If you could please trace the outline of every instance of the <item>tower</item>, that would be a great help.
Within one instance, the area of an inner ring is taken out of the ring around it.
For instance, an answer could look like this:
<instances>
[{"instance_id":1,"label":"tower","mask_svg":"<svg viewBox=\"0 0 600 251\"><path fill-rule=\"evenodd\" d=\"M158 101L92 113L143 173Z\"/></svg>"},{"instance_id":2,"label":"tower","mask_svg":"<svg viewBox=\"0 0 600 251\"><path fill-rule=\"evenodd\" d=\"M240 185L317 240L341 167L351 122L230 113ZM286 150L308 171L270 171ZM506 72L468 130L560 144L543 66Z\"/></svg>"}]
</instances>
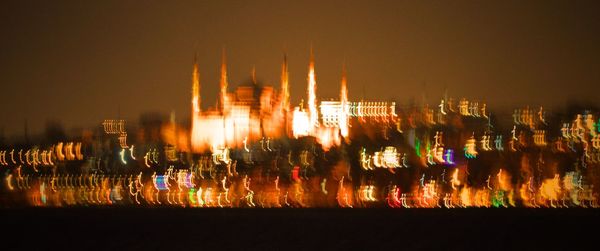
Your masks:
<instances>
[{"instance_id":1,"label":"tower","mask_svg":"<svg viewBox=\"0 0 600 251\"><path fill-rule=\"evenodd\" d=\"M308 97L309 119L309 132L313 132L314 128L318 126L318 114L316 100L316 82L314 68L314 56L312 47L311 46L310 54L310 58L308 78Z\"/></svg>"},{"instance_id":2,"label":"tower","mask_svg":"<svg viewBox=\"0 0 600 251\"><path fill-rule=\"evenodd\" d=\"M284 113L288 111L289 109L289 85L288 87L289 79L288 70L287 59L287 55L284 54L283 65L282 63L281 84L281 98L280 96L281 104L281 108Z\"/></svg>"},{"instance_id":3,"label":"tower","mask_svg":"<svg viewBox=\"0 0 600 251\"><path fill-rule=\"evenodd\" d=\"M223 112L227 106L228 102L227 93L228 82L227 81L227 74L226 57L225 48L223 48L222 51L222 61L221 68L220 89L220 111Z\"/></svg>"},{"instance_id":4,"label":"tower","mask_svg":"<svg viewBox=\"0 0 600 251\"><path fill-rule=\"evenodd\" d=\"M192 75L192 105L191 124L192 122L191 131L191 146L193 151L199 151L201 144L199 141L201 133L200 128L200 118L201 114L200 103L200 92L199 71L197 61L197 57L195 56Z\"/></svg>"},{"instance_id":5,"label":"tower","mask_svg":"<svg viewBox=\"0 0 600 251\"><path fill-rule=\"evenodd\" d=\"M200 88L199 75L199 71L197 62L197 58L195 55L194 61L192 77L192 117L197 116L199 115L200 111Z\"/></svg>"},{"instance_id":6,"label":"tower","mask_svg":"<svg viewBox=\"0 0 600 251\"><path fill-rule=\"evenodd\" d=\"M343 66L342 75L340 95L340 105L339 124L340 132L343 137L347 137L348 135L348 115L349 111L348 104L348 97L346 74L346 68L345 63Z\"/></svg>"}]
</instances>

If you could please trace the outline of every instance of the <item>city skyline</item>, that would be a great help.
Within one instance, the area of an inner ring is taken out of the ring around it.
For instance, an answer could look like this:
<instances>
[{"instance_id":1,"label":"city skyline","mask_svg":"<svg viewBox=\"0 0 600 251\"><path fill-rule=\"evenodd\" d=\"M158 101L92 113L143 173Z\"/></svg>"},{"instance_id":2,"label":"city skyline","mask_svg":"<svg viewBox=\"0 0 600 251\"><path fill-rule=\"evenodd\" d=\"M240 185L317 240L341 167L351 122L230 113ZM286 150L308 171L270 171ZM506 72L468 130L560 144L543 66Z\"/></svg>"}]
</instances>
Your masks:
<instances>
[{"instance_id":1,"label":"city skyline","mask_svg":"<svg viewBox=\"0 0 600 251\"><path fill-rule=\"evenodd\" d=\"M113 250L163 249L316 250L424 249L445 250L581 249L596 245L600 201L600 1L528 0L483 1L363 0L330 0L274 1L268 0L98 1L4 1L0 10L0 203L4 233L2 246L9 250L87 248Z\"/></svg>"},{"instance_id":2,"label":"city skyline","mask_svg":"<svg viewBox=\"0 0 600 251\"><path fill-rule=\"evenodd\" d=\"M136 121L140 114L154 111L166 114L175 111L179 119L184 120L189 115L189 69L197 53L206 107L215 103L217 96L221 48L227 49L230 85L234 87L250 79L253 67L260 82L277 86L282 55L287 54L289 63L291 104L297 104L304 97L310 46L315 50L317 94L322 100L337 97L342 65L347 66L349 99L381 99L405 104L411 100L420 101L425 93L427 102L433 106L446 90L450 96L486 101L494 109L543 105L550 111L563 107L570 99L597 105L595 86L600 78L594 68L600 57L594 47L600 25L594 17L592 6L576 5L521 3L483 4L477 8L461 3L397 3L385 2L369 5L354 2L346 3L275 5L256 3L198 3L197 8L151 4L143 6L105 3L94 6L74 4L69 7L50 5L30 11L27 5L13 5L3 9L4 29L10 39L1 41L3 47L9 49L0 63L1 92L7 94L1 101L3 121L0 125L6 136L22 135L25 119L31 133L41 132L47 120L61 121L67 128L97 126L104 118L120 117ZM287 17L275 24L268 21L282 14Z\"/></svg>"}]
</instances>

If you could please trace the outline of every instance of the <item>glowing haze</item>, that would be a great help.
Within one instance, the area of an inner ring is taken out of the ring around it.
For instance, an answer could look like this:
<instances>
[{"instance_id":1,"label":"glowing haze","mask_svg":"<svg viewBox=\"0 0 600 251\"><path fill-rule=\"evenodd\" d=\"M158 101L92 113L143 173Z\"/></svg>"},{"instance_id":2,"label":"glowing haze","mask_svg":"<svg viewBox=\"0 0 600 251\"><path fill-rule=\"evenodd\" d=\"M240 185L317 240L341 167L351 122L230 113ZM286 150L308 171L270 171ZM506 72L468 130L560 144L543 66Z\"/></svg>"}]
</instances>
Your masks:
<instances>
[{"instance_id":1,"label":"glowing haze","mask_svg":"<svg viewBox=\"0 0 600 251\"><path fill-rule=\"evenodd\" d=\"M3 5L0 11L1 46L3 53L0 59L0 118L0 126L6 135L23 135L25 119L31 133L42 132L47 119L59 120L67 128L96 126L107 118L121 118L136 122L142 112L156 111L166 114L175 111L178 122L188 121L190 111L190 66L197 53L204 95L199 108L205 109L219 103L221 48L227 49L227 83L230 90L250 78L250 71L255 65L258 82L279 86L282 53L288 55L290 105L296 105L304 98L307 105L306 88L309 46L313 44L317 58L317 96L326 100L339 97L340 70L343 62L347 62L349 100L374 99L403 103L424 98L431 104L437 103L446 89L451 96L485 100L490 107L536 104L552 109L571 99L597 101L600 58L600 23L597 18L598 2L572 4L562 1L506 1L491 3L419 1L307 1L274 3L270 1L194 1L169 4L110 1L95 3L73 1L65 2L57 1L30 3L14 1Z\"/></svg>"}]
</instances>

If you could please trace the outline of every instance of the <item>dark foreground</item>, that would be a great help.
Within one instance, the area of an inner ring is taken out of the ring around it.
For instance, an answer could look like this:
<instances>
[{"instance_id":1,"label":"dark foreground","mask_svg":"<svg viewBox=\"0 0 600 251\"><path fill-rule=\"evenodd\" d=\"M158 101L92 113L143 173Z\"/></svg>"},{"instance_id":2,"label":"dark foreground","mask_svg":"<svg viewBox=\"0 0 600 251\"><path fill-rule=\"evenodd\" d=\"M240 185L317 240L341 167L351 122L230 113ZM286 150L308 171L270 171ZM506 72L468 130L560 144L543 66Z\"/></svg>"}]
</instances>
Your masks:
<instances>
[{"instance_id":1,"label":"dark foreground","mask_svg":"<svg viewBox=\"0 0 600 251\"><path fill-rule=\"evenodd\" d=\"M68 209L25 208L21 209L0 209L3 231L1 241L4 250L55 249L82 250L96 249L109 250L208 250L233 248L246 250L291 249L377 250L382 249L398 250L413 249L439 249L478 250L499 249L504 250L549 248L554 249L570 249L590 246L595 250L600 244L600 211L591 209L429 209L399 210L377 209L180 209L158 208L141 209L111 208L74 208Z\"/></svg>"}]
</instances>

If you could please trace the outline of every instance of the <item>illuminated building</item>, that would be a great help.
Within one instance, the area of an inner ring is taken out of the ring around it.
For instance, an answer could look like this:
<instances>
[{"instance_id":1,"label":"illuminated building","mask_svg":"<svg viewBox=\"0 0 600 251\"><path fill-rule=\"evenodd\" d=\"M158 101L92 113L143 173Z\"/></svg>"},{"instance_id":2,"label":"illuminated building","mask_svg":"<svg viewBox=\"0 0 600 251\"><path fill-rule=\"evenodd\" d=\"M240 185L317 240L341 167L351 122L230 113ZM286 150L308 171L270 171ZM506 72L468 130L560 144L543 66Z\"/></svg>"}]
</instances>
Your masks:
<instances>
[{"instance_id":1,"label":"illuminated building","mask_svg":"<svg viewBox=\"0 0 600 251\"><path fill-rule=\"evenodd\" d=\"M200 83L197 63L195 64L192 76L192 126L191 141L192 151L197 153L213 149L241 147L247 142L257 141L265 137L270 138L281 137L287 133L287 113L289 109L289 98L287 68L287 63L284 58L281 81L281 93L277 93L272 87L259 85L253 75L252 82L238 86L234 92L228 92L227 71L225 60L225 55L223 52L219 98L219 103L217 107L202 112L200 102Z\"/></svg>"},{"instance_id":2,"label":"illuminated building","mask_svg":"<svg viewBox=\"0 0 600 251\"><path fill-rule=\"evenodd\" d=\"M317 86L314 65L314 57L311 49L308 75L307 102L301 104L290 111L288 69L285 56L281 74L281 86L278 91L270 86L262 86L257 83L253 75L252 82L238 86L234 92L228 92L227 70L225 54L223 51L218 105L205 111L201 111L201 97L198 65L194 64L192 76L192 116L191 145L192 151L197 153L227 147L234 148L243 146L243 142L250 143L266 138L279 138L283 136L295 137L310 136L315 137L325 150L341 143L342 138L349 138L349 129L352 117L359 118L361 122L374 122L378 123L396 121L395 103L379 102L349 102L345 66L343 71L339 101L324 101L318 102L316 92Z\"/></svg>"}]
</instances>

